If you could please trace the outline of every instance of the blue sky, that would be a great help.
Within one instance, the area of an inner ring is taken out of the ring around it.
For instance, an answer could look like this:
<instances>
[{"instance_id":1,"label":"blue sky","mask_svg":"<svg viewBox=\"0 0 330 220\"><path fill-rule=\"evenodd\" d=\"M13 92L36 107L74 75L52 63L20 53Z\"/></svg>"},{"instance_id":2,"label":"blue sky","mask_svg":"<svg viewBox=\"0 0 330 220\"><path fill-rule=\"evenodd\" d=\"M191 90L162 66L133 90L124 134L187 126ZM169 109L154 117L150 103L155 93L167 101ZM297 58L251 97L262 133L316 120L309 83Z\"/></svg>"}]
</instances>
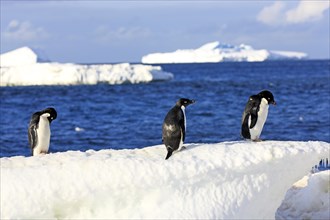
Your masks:
<instances>
[{"instance_id":1,"label":"blue sky","mask_svg":"<svg viewBox=\"0 0 330 220\"><path fill-rule=\"evenodd\" d=\"M283 50L306 52L312 59L329 59L330 38L329 9L329 0L315 1L220 1L25 1L7 1L1 0L1 53L25 46L43 50L52 61L62 62L91 63L140 62L142 56L154 52L169 52L178 49L196 48L208 42L215 41L237 45L243 43L251 45L256 49Z\"/></svg>"}]
</instances>

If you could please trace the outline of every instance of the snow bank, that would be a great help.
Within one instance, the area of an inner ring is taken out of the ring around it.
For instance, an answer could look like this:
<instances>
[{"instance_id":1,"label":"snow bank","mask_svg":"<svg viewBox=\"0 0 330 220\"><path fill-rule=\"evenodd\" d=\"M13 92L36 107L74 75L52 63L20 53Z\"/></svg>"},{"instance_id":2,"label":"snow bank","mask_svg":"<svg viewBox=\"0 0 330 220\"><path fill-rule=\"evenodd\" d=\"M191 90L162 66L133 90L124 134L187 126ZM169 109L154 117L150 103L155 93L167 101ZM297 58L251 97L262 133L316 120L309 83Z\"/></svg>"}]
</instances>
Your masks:
<instances>
[{"instance_id":1,"label":"snow bank","mask_svg":"<svg viewBox=\"0 0 330 220\"><path fill-rule=\"evenodd\" d=\"M326 170L318 173L308 175L304 177L300 180L295 183L287 192L284 200L281 205L278 209L276 213L276 219L317 219L330 219L330 170Z\"/></svg>"},{"instance_id":2,"label":"snow bank","mask_svg":"<svg viewBox=\"0 0 330 220\"><path fill-rule=\"evenodd\" d=\"M7 53L2 55L1 56L0 86L18 86L41 85L66 85L89 84L107 83L110 84L135 83L145 83L155 81L171 80L174 74L163 71L160 66L154 66L137 64L133 65L128 63L95 65L84 65L68 63L51 63L49 62L39 63L37 54L33 52L30 48L25 47Z\"/></svg>"},{"instance_id":3,"label":"snow bank","mask_svg":"<svg viewBox=\"0 0 330 220\"><path fill-rule=\"evenodd\" d=\"M292 184L308 173L311 169L320 159L328 156L330 144L325 142L294 142L268 141L256 143L243 141L212 144L186 144L187 149L175 154L168 160L164 160L166 153L165 147L161 145L131 150L71 151L33 157L21 157L1 158L1 218L7 218L14 219L18 218L33 219L39 218L102 219L129 219L133 218L164 219L236 219L245 218L254 219L258 218L267 219L275 219L275 213L286 193ZM318 187L318 184L312 184L311 187ZM315 194L309 194L312 198Z\"/></svg>"},{"instance_id":4,"label":"snow bank","mask_svg":"<svg viewBox=\"0 0 330 220\"><path fill-rule=\"evenodd\" d=\"M233 61L237 61L258 62L267 60L290 59L303 59L307 57L307 54L299 52L281 51L269 51L264 49L258 50L253 49L251 46L242 44L238 46L235 46L227 44L221 44L217 41L208 43L196 49L191 49L177 50L173 52L165 53L153 53L142 57L142 63L197 63L214 62Z\"/></svg>"}]
</instances>

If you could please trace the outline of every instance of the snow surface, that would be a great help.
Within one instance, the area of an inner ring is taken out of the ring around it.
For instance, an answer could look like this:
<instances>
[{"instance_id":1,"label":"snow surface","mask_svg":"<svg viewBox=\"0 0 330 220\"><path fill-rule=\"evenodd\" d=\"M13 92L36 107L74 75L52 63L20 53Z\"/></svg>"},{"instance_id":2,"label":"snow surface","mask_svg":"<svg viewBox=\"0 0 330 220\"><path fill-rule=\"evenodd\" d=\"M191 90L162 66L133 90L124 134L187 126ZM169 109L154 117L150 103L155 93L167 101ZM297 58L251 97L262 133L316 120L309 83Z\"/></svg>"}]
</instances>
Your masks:
<instances>
[{"instance_id":1,"label":"snow surface","mask_svg":"<svg viewBox=\"0 0 330 220\"><path fill-rule=\"evenodd\" d=\"M290 59L302 59L307 58L307 54L302 52L280 51L269 51L265 49L255 50L251 46L243 44L236 46L231 45L227 44L221 44L217 41L208 43L196 49L180 49L173 52L165 53L153 53L142 57L142 63L147 63L151 64L158 63L197 63L214 62L233 61L237 61L258 62L267 60Z\"/></svg>"},{"instance_id":2,"label":"snow surface","mask_svg":"<svg viewBox=\"0 0 330 220\"><path fill-rule=\"evenodd\" d=\"M106 83L111 84L134 83L145 83L155 81L171 80L174 74L163 71L160 66L154 66L138 64L131 64L127 63L115 64L89 65L85 65L69 63L64 63L46 62L42 63L38 62L38 56L30 49L25 47L7 53L0 56L1 57L0 86L18 86L41 85L69 85Z\"/></svg>"},{"instance_id":3,"label":"snow surface","mask_svg":"<svg viewBox=\"0 0 330 220\"><path fill-rule=\"evenodd\" d=\"M278 209L276 213L276 219L317 219L330 219L330 170L326 170L321 172L309 175L304 177L300 180L295 183L287 192L284 200L281 205Z\"/></svg>"},{"instance_id":4,"label":"snow surface","mask_svg":"<svg viewBox=\"0 0 330 220\"><path fill-rule=\"evenodd\" d=\"M212 144L186 144L187 149L176 153L168 160L164 160L166 153L166 148L162 145L130 150L103 150L99 151L89 150L85 152L73 151L28 157L19 156L6 158L1 158L1 219L49 219L53 218L60 219L136 219L140 218L157 219L274 219L276 211L285 196L286 191L298 180L307 174L321 159L329 156L330 144L325 142L269 141L260 142L237 141ZM300 193L309 198L329 196L329 188L323 187L325 183L323 179L330 176L328 172L314 175L310 178L309 190L301 190ZM290 197L292 203L299 207L292 211L296 213L304 210L302 206L306 203ZM321 204L315 203L310 212L319 212ZM321 189L314 189L320 186L319 181L323 184Z\"/></svg>"}]
</instances>

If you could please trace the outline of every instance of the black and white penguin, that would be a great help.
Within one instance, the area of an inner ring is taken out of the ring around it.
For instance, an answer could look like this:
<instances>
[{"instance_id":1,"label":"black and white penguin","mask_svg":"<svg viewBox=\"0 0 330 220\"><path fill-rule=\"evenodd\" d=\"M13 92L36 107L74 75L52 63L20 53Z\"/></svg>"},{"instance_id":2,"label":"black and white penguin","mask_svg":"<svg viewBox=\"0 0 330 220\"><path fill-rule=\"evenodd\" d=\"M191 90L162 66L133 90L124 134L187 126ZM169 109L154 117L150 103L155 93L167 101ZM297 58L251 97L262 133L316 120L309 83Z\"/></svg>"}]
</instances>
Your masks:
<instances>
[{"instance_id":1,"label":"black and white penguin","mask_svg":"<svg viewBox=\"0 0 330 220\"><path fill-rule=\"evenodd\" d=\"M189 105L195 103L195 100L191 100L183 98L180 98L176 103L176 104L167 114L164 120L162 127L162 140L167 150L167 154L165 160L166 160L171 156L173 152L182 150L183 142L185 141L186 127L186 121L185 108Z\"/></svg>"},{"instance_id":2,"label":"black and white penguin","mask_svg":"<svg viewBox=\"0 0 330 220\"><path fill-rule=\"evenodd\" d=\"M46 109L34 113L31 118L28 129L28 138L31 150L32 150L32 154L33 156L41 154L47 154L49 149L51 131L50 133L50 124L53 120L57 118L57 113L55 109L53 108L46 108Z\"/></svg>"},{"instance_id":3,"label":"black and white penguin","mask_svg":"<svg viewBox=\"0 0 330 220\"><path fill-rule=\"evenodd\" d=\"M268 111L269 105L270 104L276 105L273 94L269 91L265 90L258 93L260 94L250 96L243 113L242 120L241 132L241 136L246 139L250 139L253 141L260 141L260 137L263 127L268 115Z\"/></svg>"}]
</instances>

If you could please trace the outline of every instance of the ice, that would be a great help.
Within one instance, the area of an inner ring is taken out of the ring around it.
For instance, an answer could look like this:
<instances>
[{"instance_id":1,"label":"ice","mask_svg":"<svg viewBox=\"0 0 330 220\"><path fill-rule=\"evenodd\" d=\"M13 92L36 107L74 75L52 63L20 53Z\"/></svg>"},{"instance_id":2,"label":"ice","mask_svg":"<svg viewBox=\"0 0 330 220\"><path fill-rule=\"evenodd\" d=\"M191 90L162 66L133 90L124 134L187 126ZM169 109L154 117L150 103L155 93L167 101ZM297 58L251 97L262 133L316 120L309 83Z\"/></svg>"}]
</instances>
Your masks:
<instances>
[{"instance_id":1,"label":"ice","mask_svg":"<svg viewBox=\"0 0 330 220\"><path fill-rule=\"evenodd\" d=\"M302 178L302 179L298 181L290 188L286 194L285 198L276 213L276 219L330 219L330 170L327 170L312 174L311 174Z\"/></svg>"},{"instance_id":2,"label":"ice","mask_svg":"<svg viewBox=\"0 0 330 220\"><path fill-rule=\"evenodd\" d=\"M146 55L142 57L142 63L147 63L152 64L159 63L198 63L215 62L232 61L236 61L259 62L268 60L289 59L302 59L307 58L307 54L301 52L281 51L269 51L265 49L256 50L251 47L253 46L242 44L237 46L226 44L221 44L217 41L208 43L196 49L180 49L173 52L165 53L154 53Z\"/></svg>"},{"instance_id":3,"label":"ice","mask_svg":"<svg viewBox=\"0 0 330 220\"><path fill-rule=\"evenodd\" d=\"M307 57L308 56L304 53L300 52L284 51L271 51L271 57L269 57L273 60L280 59L303 59Z\"/></svg>"},{"instance_id":4,"label":"ice","mask_svg":"<svg viewBox=\"0 0 330 220\"><path fill-rule=\"evenodd\" d=\"M328 157L330 144L325 142L269 141L258 142L242 141L235 141L210 144L186 144L187 149L176 153L168 160L164 160L166 153L165 147L161 145L129 150L118 150L106 149L98 151L90 150L85 152L75 151L60 152L32 157L21 156L1 158L1 219L138 219L274 219L276 211L280 206L288 189L297 181L310 172L311 168L323 158ZM308 187L301 189L302 196L287 198L289 206L295 206L295 216L302 217L308 200L312 201L312 207L307 215L317 218L330 209L325 197L329 195L329 172L324 171L312 175L308 181ZM286 216L277 211L277 216Z\"/></svg>"},{"instance_id":5,"label":"ice","mask_svg":"<svg viewBox=\"0 0 330 220\"><path fill-rule=\"evenodd\" d=\"M0 66L2 67L15 66L23 65L34 64L38 62L45 62L49 61L45 53L41 50L36 49L32 49L28 47L22 47L15 50L7 52L0 55Z\"/></svg>"},{"instance_id":6,"label":"ice","mask_svg":"<svg viewBox=\"0 0 330 220\"><path fill-rule=\"evenodd\" d=\"M173 74L164 71L158 66L154 66L138 64L133 65L128 63L95 65L88 65L72 64L68 63L64 64L60 63L38 63L29 65L10 67L2 67L0 75L1 80L0 85L3 86L17 86L40 85L61 85L96 84L101 83L114 84L133 83L131 84L140 83L145 83L155 81L169 80L173 78Z\"/></svg>"},{"instance_id":7,"label":"ice","mask_svg":"<svg viewBox=\"0 0 330 220\"><path fill-rule=\"evenodd\" d=\"M75 131L77 132L81 132L85 131L85 129L80 127L75 127Z\"/></svg>"},{"instance_id":8,"label":"ice","mask_svg":"<svg viewBox=\"0 0 330 220\"><path fill-rule=\"evenodd\" d=\"M28 48L24 47L1 55L1 59L0 86L19 86L42 85L66 85L89 84L107 83L108 84L139 83L145 83L153 81L160 81L171 80L174 74L163 71L161 67L148 65L123 63L117 64L87 65L68 63L44 62L42 63L38 61L38 55Z\"/></svg>"}]
</instances>

